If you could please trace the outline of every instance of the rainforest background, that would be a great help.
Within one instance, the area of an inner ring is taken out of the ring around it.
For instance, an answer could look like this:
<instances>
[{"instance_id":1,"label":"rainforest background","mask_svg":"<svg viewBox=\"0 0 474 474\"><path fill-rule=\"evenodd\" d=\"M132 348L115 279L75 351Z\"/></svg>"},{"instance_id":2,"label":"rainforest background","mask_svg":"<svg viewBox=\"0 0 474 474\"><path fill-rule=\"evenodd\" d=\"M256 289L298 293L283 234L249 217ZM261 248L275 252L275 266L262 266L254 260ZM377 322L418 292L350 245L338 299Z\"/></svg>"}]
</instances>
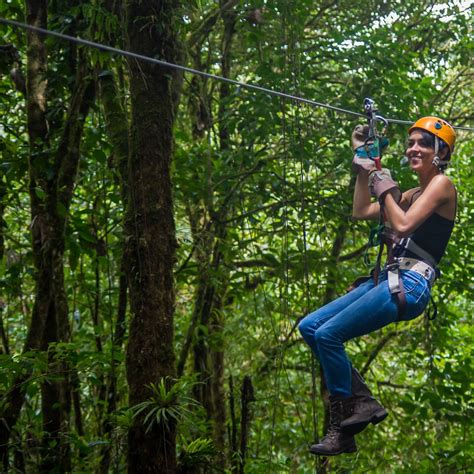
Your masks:
<instances>
[{"instance_id":1,"label":"rainforest background","mask_svg":"<svg viewBox=\"0 0 474 474\"><path fill-rule=\"evenodd\" d=\"M377 249L366 247L371 224L351 221L352 189L350 133L364 118L308 105L2 24L0 28L0 457L4 472L272 473L277 472L468 472L473 466L472 428L473 194L474 132L460 130L449 175L458 188L458 220L433 293L440 313L433 322L422 316L411 322L394 325L348 343L347 352L391 415L385 422L358 435L359 453L320 460L308 454L308 446L322 435L327 424L327 393L317 364L295 328L300 318L343 292L358 275L368 273ZM0 16L347 109L362 113L363 98L372 96L383 116L413 121L423 115L440 115L459 127L473 127L473 2L310 0L88 0L8 0L0 3ZM383 159L404 189L415 185L416 179L402 161L408 125L391 124L387 132L391 143Z\"/></svg>"}]
</instances>

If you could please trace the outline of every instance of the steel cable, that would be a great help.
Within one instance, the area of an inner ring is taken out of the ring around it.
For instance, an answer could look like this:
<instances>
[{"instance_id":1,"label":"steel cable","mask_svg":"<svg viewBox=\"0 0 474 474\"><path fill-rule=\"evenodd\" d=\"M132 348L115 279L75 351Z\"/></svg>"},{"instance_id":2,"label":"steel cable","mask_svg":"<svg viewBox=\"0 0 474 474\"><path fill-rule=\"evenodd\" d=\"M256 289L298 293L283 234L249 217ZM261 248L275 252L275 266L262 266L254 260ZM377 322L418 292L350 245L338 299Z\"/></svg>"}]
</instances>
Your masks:
<instances>
[{"instance_id":1,"label":"steel cable","mask_svg":"<svg viewBox=\"0 0 474 474\"><path fill-rule=\"evenodd\" d=\"M323 108L344 114L363 118L367 118L365 114L324 103L301 97L249 83L243 82L209 73L188 67L172 63L114 47L57 32L52 30L45 29L13 20L10 20L0 17L0 23L13 27L28 30L47 35L52 36L68 41L105 51L166 67L201 76L206 78L228 83L239 87L265 93L273 96L277 96L313 106ZM413 124L413 121L388 118L384 118L390 123L409 125ZM454 126L455 129L474 132L474 128L470 127Z\"/></svg>"}]
</instances>

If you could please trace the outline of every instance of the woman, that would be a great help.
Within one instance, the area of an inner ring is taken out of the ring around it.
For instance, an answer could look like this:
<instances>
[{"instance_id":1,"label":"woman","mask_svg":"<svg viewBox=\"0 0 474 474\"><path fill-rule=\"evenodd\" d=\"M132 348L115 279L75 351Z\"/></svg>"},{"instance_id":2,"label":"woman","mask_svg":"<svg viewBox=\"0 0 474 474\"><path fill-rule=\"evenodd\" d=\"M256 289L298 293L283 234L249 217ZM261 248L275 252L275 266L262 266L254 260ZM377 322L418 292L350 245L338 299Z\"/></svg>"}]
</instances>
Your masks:
<instances>
[{"instance_id":1,"label":"woman","mask_svg":"<svg viewBox=\"0 0 474 474\"><path fill-rule=\"evenodd\" d=\"M319 359L330 395L330 424L327 434L320 442L309 449L314 454L327 456L356 451L354 435L360 432L370 423L377 424L387 416L386 410L374 398L362 378L352 366L344 350L344 343L350 339L367 334L399 320L410 320L421 314L429 302L431 287L436 275L436 266L444 253L454 225L456 210L456 191L452 182L443 173L454 149L455 131L451 125L438 117L423 117L410 128L406 153L411 169L418 175L419 186L402 193L387 170L377 171L370 160L357 157L367 138L368 127L357 126L352 136L352 144L356 154L353 163L357 173L353 204L353 218L366 220L378 219L382 211L387 231L388 262L379 276L375 275L348 293L305 317L298 326L303 337ZM378 198L373 203L370 195Z\"/></svg>"}]
</instances>

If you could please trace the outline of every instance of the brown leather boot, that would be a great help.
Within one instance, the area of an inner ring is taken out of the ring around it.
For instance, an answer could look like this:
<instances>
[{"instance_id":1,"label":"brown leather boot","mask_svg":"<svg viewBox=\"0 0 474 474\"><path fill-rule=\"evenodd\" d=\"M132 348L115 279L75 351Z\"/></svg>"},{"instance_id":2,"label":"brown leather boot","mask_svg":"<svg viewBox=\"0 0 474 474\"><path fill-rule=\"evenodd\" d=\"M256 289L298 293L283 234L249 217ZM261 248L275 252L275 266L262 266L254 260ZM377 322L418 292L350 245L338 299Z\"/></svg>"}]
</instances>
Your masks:
<instances>
[{"instance_id":1,"label":"brown leather boot","mask_svg":"<svg viewBox=\"0 0 474 474\"><path fill-rule=\"evenodd\" d=\"M341 429L345 434L352 435L359 433L366 428L369 423L377 424L384 420L389 415L385 409L373 396L362 377L356 369L352 368L352 390L353 396L350 398L345 412L346 418L341 421Z\"/></svg>"},{"instance_id":2,"label":"brown leather boot","mask_svg":"<svg viewBox=\"0 0 474 474\"><path fill-rule=\"evenodd\" d=\"M350 403L350 398L335 397L330 396L330 424L326 434L319 443L310 447L310 452L315 455L330 456L346 453L352 453L357 451L355 440L353 436L342 432L340 424L342 419L343 419L347 404Z\"/></svg>"}]
</instances>

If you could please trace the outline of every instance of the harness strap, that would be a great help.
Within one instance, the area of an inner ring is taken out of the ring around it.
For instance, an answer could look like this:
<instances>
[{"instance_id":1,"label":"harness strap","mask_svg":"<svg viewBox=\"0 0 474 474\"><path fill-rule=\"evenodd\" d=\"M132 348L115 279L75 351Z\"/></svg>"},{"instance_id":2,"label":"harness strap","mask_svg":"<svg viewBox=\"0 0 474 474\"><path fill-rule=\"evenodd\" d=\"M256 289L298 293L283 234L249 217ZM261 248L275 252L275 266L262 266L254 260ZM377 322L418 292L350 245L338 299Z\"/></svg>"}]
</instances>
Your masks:
<instances>
[{"instance_id":1,"label":"harness strap","mask_svg":"<svg viewBox=\"0 0 474 474\"><path fill-rule=\"evenodd\" d=\"M398 236L390 227L384 227L382 234L386 240L389 240L397 244L401 242L403 239Z\"/></svg>"},{"instance_id":2,"label":"harness strap","mask_svg":"<svg viewBox=\"0 0 474 474\"><path fill-rule=\"evenodd\" d=\"M398 263L394 263L387 266L387 276L389 289L391 294L398 294L403 292L403 284L400 279L399 271L399 267Z\"/></svg>"},{"instance_id":3,"label":"harness strap","mask_svg":"<svg viewBox=\"0 0 474 474\"><path fill-rule=\"evenodd\" d=\"M396 259L398 261L400 270L410 270L415 272L424 277L432 286L437 276L437 270L427 263L417 259L404 257L401 257Z\"/></svg>"},{"instance_id":4,"label":"harness strap","mask_svg":"<svg viewBox=\"0 0 474 474\"><path fill-rule=\"evenodd\" d=\"M436 166L436 167L440 167L440 165L445 165L449 164L449 160L444 160L439 157L440 140L439 138L435 136L435 156L433 160L432 159L432 164Z\"/></svg>"},{"instance_id":5,"label":"harness strap","mask_svg":"<svg viewBox=\"0 0 474 474\"><path fill-rule=\"evenodd\" d=\"M398 319L401 319L404 315L406 308L406 298L403 283L399 269L399 262L395 260L393 262L386 265L388 286L391 294L395 295L397 303L398 311Z\"/></svg>"},{"instance_id":6,"label":"harness strap","mask_svg":"<svg viewBox=\"0 0 474 474\"><path fill-rule=\"evenodd\" d=\"M400 271L400 265L405 270L411 270L417 272L429 281L431 285L439 274L436 267L437 263L432 255L417 244L410 238L400 238L391 228L384 225L384 212L383 205L381 205L380 212L379 228L380 244L374 269L372 273L375 285L377 286L381 267L381 261L384 245L387 245L387 263L385 267L387 271L387 277L390 293L396 297L398 309L398 318L402 319L406 310L406 297ZM394 249L408 250L419 258L398 257L394 257ZM368 245L371 246L373 240L372 235Z\"/></svg>"},{"instance_id":7,"label":"harness strap","mask_svg":"<svg viewBox=\"0 0 474 474\"><path fill-rule=\"evenodd\" d=\"M417 244L410 238L405 238L400 241L399 245L404 249L408 250L419 257L423 260L427 261L432 267L436 267L437 263L433 256L422 248Z\"/></svg>"},{"instance_id":8,"label":"harness strap","mask_svg":"<svg viewBox=\"0 0 474 474\"><path fill-rule=\"evenodd\" d=\"M378 282L381 266L381 261L383 250L383 241L380 245L374 269L373 270L373 276L375 284L377 286Z\"/></svg>"},{"instance_id":9,"label":"harness strap","mask_svg":"<svg viewBox=\"0 0 474 474\"><path fill-rule=\"evenodd\" d=\"M378 228L381 232L380 233L380 244L375 264L373 271L373 276L375 285L378 285L379 273L380 275L381 261L384 244L386 243L383 237L384 235L385 224L384 221L384 210L383 203L380 204L380 209L379 224Z\"/></svg>"},{"instance_id":10,"label":"harness strap","mask_svg":"<svg viewBox=\"0 0 474 474\"><path fill-rule=\"evenodd\" d=\"M400 320L403 317L406 309L406 297L401 276L400 270L411 270L421 275L432 285L436 277L436 270L430 265L420 260L402 257L400 258L395 258L392 263L386 265L388 285L391 294L396 296L398 309L398 316Z\"/></svg>"},{"instance_id":11,"label":"harness strap","mask_svg":"<svg viewBox=\"0 0 474 474\"><path fill-rule=\"evenodd\" d=\"M406 309L406 304L407 306L406 299L406 295L404 289L397 294L398 312L398 319L400 319L404 316ZM399 284L402 289L403 289L403 283L401 279L401 275L398 271Z\"/></svg>"},{"instance_id":12,"label":"harness strap","mask_svg":"<svg viewBox=\"0 0 474 474\"><path fill-rule=\"evenodd\" d=\"M436 276L436 261L431 254L423 249L410 238L400 238L390 227L384 227L381 233L380 246L374 271L374 281L377 286L380 269L381 256L385 244L387 247L387 262L386 267L388 284L390 293L396 297L398 309L398 318L402 319L406 310L406 297L400 272L400 265L405 270L412 270L420 274L432 284ZM408 250L420 259L412 259L404 257L394 257L394 248ZM381 222L383 218L383 208L381 208Z\"/></svg>"}]
</instances>

